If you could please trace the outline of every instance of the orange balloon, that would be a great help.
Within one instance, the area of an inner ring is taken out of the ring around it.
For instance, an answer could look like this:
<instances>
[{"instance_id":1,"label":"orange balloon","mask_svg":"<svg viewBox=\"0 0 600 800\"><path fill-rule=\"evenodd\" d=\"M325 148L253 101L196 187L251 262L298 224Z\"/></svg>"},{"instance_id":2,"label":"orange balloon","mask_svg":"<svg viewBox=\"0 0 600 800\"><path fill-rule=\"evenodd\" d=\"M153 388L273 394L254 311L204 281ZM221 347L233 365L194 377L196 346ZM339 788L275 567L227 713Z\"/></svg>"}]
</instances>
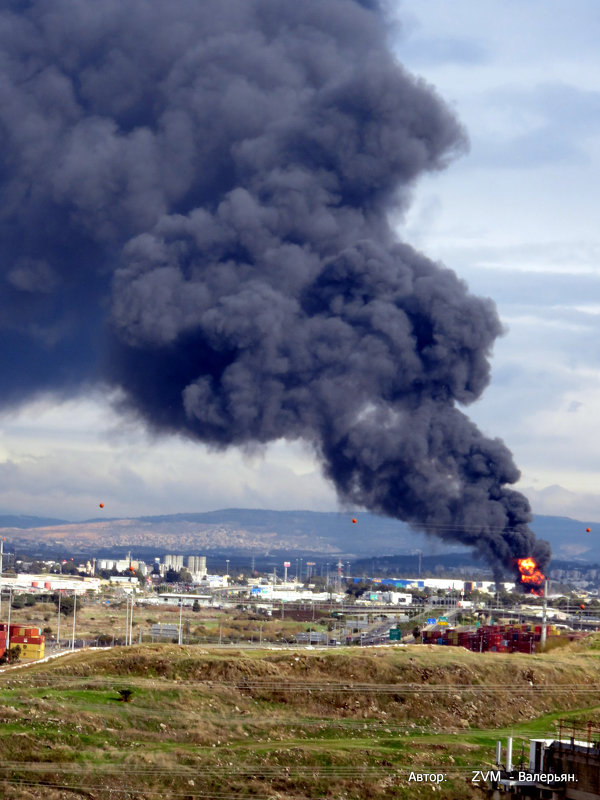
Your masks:
<instances>
[{"instance_id":1,"label":"orange balloon","mask_svg":"<svg viewBox=\"0 0 600 800\"><path fill-rule=\"evenodd\" d=\"M357 519L355 518L353 518L352 521L353 524L356 524L357 523Z\"/></svg>"},{"instance_id":2,"label":"orange balloon","mask_svg":"<svg viewBox=\"0 0 600 800\"><path fill-rule=\"evenodd\" d=\"M591 528L587 527L589 528L586 528L586 532L589 532L587 533L591 532Z\"/></svg>"},{"instance_id":3,"label":"orange balloon","mask_svg":"<svg viewBox=\"0 0 600 800\"><path fill-rule=\"evenodd\" d=\"M585 609L585 605L583 604L581 604L580 607L580 609L584 610Z\"/></svg>"},{"instance_id":4,"label":"orange balloon","mask_svg":"<svg viewBox=\"0 0 600 800\"><path fill-rule=\"evenodd\" d=\"M102 508L104 508L104 503L100 502L102 503L99 503L99 507Z\"/></svg>"}]
</instances>

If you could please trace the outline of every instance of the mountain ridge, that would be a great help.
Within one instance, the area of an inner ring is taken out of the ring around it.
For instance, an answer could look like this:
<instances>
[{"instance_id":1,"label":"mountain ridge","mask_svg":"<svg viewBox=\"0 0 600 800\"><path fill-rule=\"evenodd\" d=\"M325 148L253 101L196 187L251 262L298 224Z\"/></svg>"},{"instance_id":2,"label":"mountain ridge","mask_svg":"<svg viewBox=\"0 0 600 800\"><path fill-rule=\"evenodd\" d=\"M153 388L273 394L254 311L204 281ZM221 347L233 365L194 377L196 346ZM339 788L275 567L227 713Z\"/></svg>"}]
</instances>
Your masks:
<instances>
[{"instance_id":1,"label":"mountain ridge","mask_svg":"<svg viewBox=\"0 0 600 800\"><path fill-rule=\"evenodd\" d=\"M108 547L150 547L177 552L196 552L200 550L263 551L306 551L331 556L372 556L398 554L422 551L424 556L469 550L459 543L424 534L397 520L377 516L364 511L333 512L230 508L204 512L187 512L126 518L94 518L77 522L16 514L0 515L0 534L20 543L39 543L43 547L72 547L86 552ZM549 541L553 549L554 557L586 560L596 554L595 534L585 532L590 524L567 517L536 515L532 524L536 535Z\"/></svg>"}]
</instances>

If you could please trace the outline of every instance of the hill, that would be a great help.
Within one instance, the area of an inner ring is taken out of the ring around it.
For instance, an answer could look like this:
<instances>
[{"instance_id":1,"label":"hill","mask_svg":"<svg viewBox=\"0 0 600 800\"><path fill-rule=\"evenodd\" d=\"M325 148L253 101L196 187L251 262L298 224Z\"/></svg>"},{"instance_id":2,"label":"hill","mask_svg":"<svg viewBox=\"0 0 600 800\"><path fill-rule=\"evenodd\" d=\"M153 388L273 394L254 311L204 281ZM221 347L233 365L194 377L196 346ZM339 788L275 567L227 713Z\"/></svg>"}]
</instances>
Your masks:
<instances>
[{"instance_id":1,"label":"hill","mask_svg":"<svg viewBox=\"0 0 600 800\"><path fill-rule=\"evenodd\" d=\"M411 781L411 772L443 774L443 797L452 800L484 796L472 782L473 770L494 768L496 739L514 736L514 753L529 752L528 738L552 734L560 716L587 721L596 711L597 651L552 653L552 657L471 653L454 648L428 646L318 650L239 650L169 645L144 645L70 655L51 663L0 674L0 745L3 755L0 794L8 800L56 800L76 796L104 799L129 796L144 800L159 797L292 797L303 800L315 797L382 800L432 797L432 788ZM129 702L123 702L121 690L129 690Z\"/></svg>"},{"instance_id":2,"label":"hill","mask_svg":"<svg viewBox=\"0 0 600 800\"><path fill-rule=\"evenodd\" d=\"M362 512L328 512L225 509L219 511L121 519L96 518L80 522L69 522L17 515L0 517L0 532L18 547L37 547L41 550L88 554L132 548L139 552L147 548L156 555L166 552L187 553L211 552L233 554L253 554L278 553L282 554L313 553L321 557L364 558L422 551L424 557L467 551L463 546L415 531L403 522ZM586 533L587 524L570 518L537 515L532 526L538 536L551 542L555 558L586 561L597 559L597 533ZM351 521L353 517L358 520L355 526Z\"/></svg>"}]
</instances>

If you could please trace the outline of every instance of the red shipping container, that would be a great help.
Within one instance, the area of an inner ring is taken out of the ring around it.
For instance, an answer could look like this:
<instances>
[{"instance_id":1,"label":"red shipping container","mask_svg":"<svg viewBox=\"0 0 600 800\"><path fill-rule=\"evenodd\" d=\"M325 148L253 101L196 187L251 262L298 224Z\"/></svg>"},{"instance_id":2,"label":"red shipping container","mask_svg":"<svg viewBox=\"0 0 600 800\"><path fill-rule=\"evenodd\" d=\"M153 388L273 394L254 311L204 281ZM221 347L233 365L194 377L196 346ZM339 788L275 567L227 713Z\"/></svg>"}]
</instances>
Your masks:
<instances>
[{"instance_id":1,"label":"red shipping container","mask_svg":"<svg viewBox=\"0 0 600 800\"><path fill-rule=\"evenodd\" d=\"M11 645L12 643L25 644L35 644L39 645L45 643L45 636L11 636L10 639Z\"/></svg>"}]
</instances>

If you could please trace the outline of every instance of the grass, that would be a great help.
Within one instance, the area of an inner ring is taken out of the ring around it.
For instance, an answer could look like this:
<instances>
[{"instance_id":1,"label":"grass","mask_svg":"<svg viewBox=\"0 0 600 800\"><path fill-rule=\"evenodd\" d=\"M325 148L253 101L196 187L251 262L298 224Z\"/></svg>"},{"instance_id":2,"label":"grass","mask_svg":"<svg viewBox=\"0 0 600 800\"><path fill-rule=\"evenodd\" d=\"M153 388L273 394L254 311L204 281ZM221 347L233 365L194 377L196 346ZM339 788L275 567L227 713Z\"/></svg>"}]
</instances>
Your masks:
<instances>
[{"instance_id":1,"label":"grass","mask_svg":"<svg viewBox=\"0 0 600 800\"><path fill-rule=\"evenodd\" d=\"M481 797L468 779L471 770L493 766L496 740L511 734L518 740L548 733L560 716L575 720L600 717L600 693L596 693L597 663L588 656L595 651L568 648L546 656L476 654L454 648L423 647L370 649L338 648L334 651L227 649L165 645L146 645L88 653L74 653L57 661L0 674L0 795L8 799L92 796L97 800L168 797L274 797L281 793L294 798L405 798L433 796L431 788L407 782L410 771L445 771L444 798ZM134 690L130 702L121 702L119 693L124 687Z\"/></svg>"}]
</instances>

